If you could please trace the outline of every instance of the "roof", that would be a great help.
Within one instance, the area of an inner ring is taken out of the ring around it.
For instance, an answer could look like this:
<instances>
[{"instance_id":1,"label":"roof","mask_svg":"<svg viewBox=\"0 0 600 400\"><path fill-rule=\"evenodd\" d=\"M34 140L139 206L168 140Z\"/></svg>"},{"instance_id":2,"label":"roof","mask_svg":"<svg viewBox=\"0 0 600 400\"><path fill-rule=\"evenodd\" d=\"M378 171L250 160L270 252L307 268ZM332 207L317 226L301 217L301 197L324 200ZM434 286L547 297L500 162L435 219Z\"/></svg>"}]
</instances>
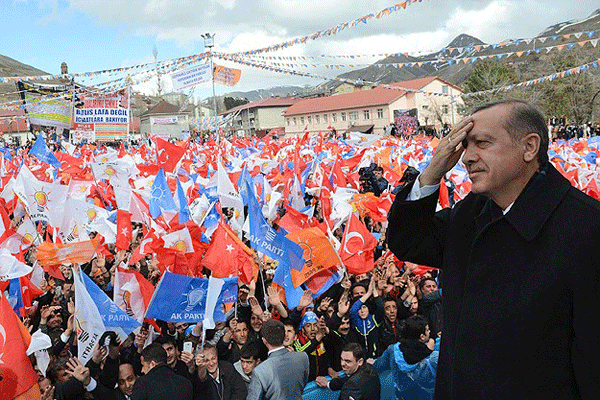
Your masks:
<instances>
[{"instance_id":1,"label":"roof","mask_svg":"<svg viewBox=\"0 0 600 400\"><path fill-rule=\"evenodd\" d=\"M425 77L411 80L395 82L390 84L390 86L400 87L408 89L416 90L420 90L428 84L435 80L438 80L458 90L463 90L455 85L439 77L435 76L428 76L430 77Z\"/></svg>"},{"instance_id":2,"label":"roof","mask_svg":"<svg viewBox=\"0 0 600 400\"><path fill-rule=\"evenodd\" d=\"M143 116L161 114L181 114L186 112L180 112L180 107L167 102L162 100L153 107L149 109L140 116Z\"/></svg>"},{"instance_id":3,"label":"roof","mask_svg":"<svg viewBox=\"0 0 600 400\"><path fill-rule=\"evenodd\" d=\"M293 115L308 114L317 112L341 110L380 105L387 105L404 96L406 92L402 90L384 89L386 88L378 87L373 89L354 92L327 97L322 97L303 100L296 103L286 110L285 116Z\"/></svg>"},{"instance_id":4,"label":"roof","mask_svg":"<svg viewBox=\"0 0 600 400\"><path fill-rule=\"evenodd\" d=\"M245 104L232 108L221 114L228 114L232 113L246 109L258 108L279 107L288 107L302 100L303 99L299 99L290 97L273 97L258 101Z\"/></svg>"}]
</instances>

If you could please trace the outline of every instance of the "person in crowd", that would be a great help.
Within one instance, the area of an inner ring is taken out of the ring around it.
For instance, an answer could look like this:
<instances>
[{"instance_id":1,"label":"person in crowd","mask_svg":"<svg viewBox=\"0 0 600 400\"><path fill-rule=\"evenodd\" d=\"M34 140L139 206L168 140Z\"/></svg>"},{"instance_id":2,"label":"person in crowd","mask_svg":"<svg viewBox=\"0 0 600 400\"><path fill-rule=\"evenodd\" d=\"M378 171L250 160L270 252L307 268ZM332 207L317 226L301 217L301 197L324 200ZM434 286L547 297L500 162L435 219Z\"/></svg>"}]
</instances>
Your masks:
<instances>
[{"instance_id":1,"label":"person in crowd","mask_svg":"<svg viewBox=\"0 0 600 400\"><path fill-rule=\"evenodd\" d=\"M286 348L290 351L294 351L293 345L297 337L297 330L295 325L291 319L287 318L282 320L283 325L284 323L285 335L283 345Z\"/></svg>"},{"instance_id":2,"label":"person in crowd","mask_svg":"<svg viewBox=\"0 0 600 400\"><path fill-rule=\"evenodd\" d=\"M309 373L310 369L308 355L304 352L290 352L283 345L285 330L283 322L271 319L264 323L261 329L262 341L268 349L268 358L262 362L253 370L248 392L247 400L276 400L280 399L293 400L301 400L304 388L309 380Z\"/></svg>"},{"instance_id":3,"label":"person in crowd","mask_svg":"<svg viewBox=\"0 0 600 400\"><path fill-rule=\"evenodd\" d=\"M318 318L314 311L306 311L300 324L297 338L294 343L294 350L300 352L304 352L309 356L310 364L310 369L309 380L312 381L318 376L323 376L328 375L330 366L329 362L330 358L328 352L331 347L329 337L330 332L324 321L324 317Z\"/></svg>"},{"instance_id":4,"label":"person in crowd","mask_svg":"<svg viewBox=\"0 0 600 400\"><path fill-rule=\"evenodd\" d=\"M387 297L383 300L384 316L379 331L380 334L378 347L383 351L391 344L398 342L400 335L400 321L398 318L398 308L397 301L392 297Z\"/></svg>"},{"instance_id":5,"label":"person in crowd","mask_svg":"<svg viewBox=\"0 0 600 400\"><path fill-rule=\"evenodd\" d=\"M133 388L138 376L136 375L132 365L128 363L121 363L118 368L117 388L109 388L98 382L95 389L92 389L91 392L95 400L131 400Z\"/></svg>"},{"instance_id":6,"label":"person in crowd","mask_svg":"<svg viewBox=\"0 0 600 400\"><path fill-rule=\"evenodd\" d=\"M384 175L384 171L383 167L379 166L377 166L374 170L373 172L375 177L375 181L376 190L375 195L379 195L388 189L389 183L387 179L382 175Z\"/></svg>"},{"instance_id":7,"label":"person in crowd","mask_svg":"<svg viewBox=\"0 0 600 400\"><path fill-rule=\"evenodd\" d=\"M420 305L421 307L421 314L427 317L429 321L431 330L436 337L440 336L443 330L443 312L441 291L433 278L427 278L420 281L419 285L422 297Z\"/></svg>"},{"instance_id":8,"label":"person in crowd","mask_svg":"<svg viewBox=\"0 0 600 400\"><path fill-rule=\"evenodd\" d=\"M196 355L197 374L198 380L196 386L196 393L200 393L208 399L217 400L241 400L246 398L247 392L247 387L243 379L230 362L219 359L217 349L211 346L205 345L204 349Z\"/></svg>"},{"instance_id":9,"label":"person in crowd","mask_svg":"<svg viewBox=\"0 0 600 400\"><path fill-rule=\"evenodd\" d=\"M370 281L367 291L353 303L349 310L351 326L351 332L355 342L364 344L367 358L372 359L376 358L380 352L378 345L380 340L379 329L382 319L382 311L383 307L375 287L376 278L373 276ZM375 309L372 313L366 303L371 296L375 296L374 305Z\"/></svg>"},{"instance_id":10,"label":"person in crowd","mask_svg":"<svg viewBox=\"0 0 600 400\"><path fill-rule=\"evenodd\" d=\"M173 371L179 375L184 377L189 378L192 370L194 369L192 360L190 360L189 355L186 359L188 363L185 362L180 358L182 354L178 348L174 337L168 335L159 337L153 342L160 344L167 353L167 359L166 363Z\"/></svg>"},{"instance_id":11,"label":"person in crowd","mask_svg":"<svg viewBox=\"0 0 600 400\"><path fill-rule=\"evenodd\" d=\"M316 384L321 387L326 387L334 391L340 390L340 400L379 400L381 395L381 387L379 375L373 366L366 362L363 348L358 343L348 343L343 349L341 355L341 363L345 376L336 378L329 381L324 377L317 377Z\"/></svg>"},{"instance_id":12,"label":"person in crowd","mask_svg":"<svg viewBox=\"0 0 600 400\"><path fill-rule=\"evenodd\" d=\"M136 379L132 389L131 400L157 400L166 399L189 400L193 400L193 386L190 380L179 375L167 364L167 353L162 345L158 343L153 343L142 350L141 354L142 372L144 375Z\"/></svg>"},{"instance_id":13,"label":"person in crowd","mask_svg":"<svg viewBox=\"0 0 600 400\"><path fill-rule=\"evenodd\" d=\"M430 337L430 331L427 319L419 314L406 319L400 342L388 347L381 357L374 361L373 367L380 373L391 369L393 376L395 388L395 394L398 399L411 399L424 400L433 398L439 353L435 347L436 343Z\"/></svg>"},{"instance_id":14,"label":"person in crowd","mask_svg":"<svg viewBox=\"0 0 600 400\"><path fill-rule=\"evenodd\" d=\"M240 352L240 359L233 364L236 370L240 375L246 384L247 388L252 375L252 372L261 361L261 357L260 354L261 350L259 346L258 342L253 341L248 343L243 346Z\"/></svg>"},{"instance_id":15,"label":"person in crowd","mask_svg":"<svg viewBox=\"0 0 600 400\"><path fill-rule=\"evenodd\" d=\"M248 326L246 321L238 321L234 318L230 322L225 334L221 338L217 344L219 359L227 361L233 364L239 361L242 347L245 345L248 339Z\"/></svg>"},{"instance_id":16,"label":"person in crowd","mask_svg":"<svg viewBox=\"0 0 600 400\"><path fill-rule=\"evenodd\" d=\"M397 258L443 269L444 290L444 328L436 387L436 399L490 398L594 398L597 391L596 377L590 368L598 358L600 350L590 345L595 339L587 322L599 317L599 310L587 289L599 283L598 230L600 226L600 204L572 186L548 161L548 131L545 118L534 106L520 100L505 100L480 106L439 143L431 161L416 181L399 193L389 213L388 243ZM435 212L440 180L462 157L472 183L471 193L452 208Z\"/></svg>"}]
</instances>

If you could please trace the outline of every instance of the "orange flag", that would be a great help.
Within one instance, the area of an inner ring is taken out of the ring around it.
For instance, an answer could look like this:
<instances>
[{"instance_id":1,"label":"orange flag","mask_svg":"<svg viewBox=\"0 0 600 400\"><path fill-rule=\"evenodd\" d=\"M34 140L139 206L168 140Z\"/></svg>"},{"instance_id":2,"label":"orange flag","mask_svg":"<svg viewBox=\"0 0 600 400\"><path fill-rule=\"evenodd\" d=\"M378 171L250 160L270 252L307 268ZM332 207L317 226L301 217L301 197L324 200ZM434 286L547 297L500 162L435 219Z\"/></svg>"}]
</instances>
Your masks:
<instances>
[{"instance_id":1,"label":"orange flag","mask_svg":"<svg viewBox=\"0 0 600 400\"><path fill-rule=\"evenodd\" d=\"M94 240L84 241L67 244L59 244L48 242L44 242L39 245L37 249L37 259L43 267L68 263L84 263L88 262L92 259L98 248L99 240L95 239Z\"/></svg>"},{"instance_id":2,"label":"orange flag","mask_svg":"<svg viewBox=\"0 0 600 400\"><path fill-rule=\"evenodd\" d=\"M292 268L291 270L293 286L297 287L322 270L342 264L329 240L320 228L316 227L305 229L289 234L285 236L302 247L304 251L303 256L306 262L302 270L298 271Z\"/></svg>"},{"instance_id":3,"label":"orange flag","mask_svg":"<svg viewBox=\"0 0 600 400\"><path fill-rule=\"evenodd\" d=\"M34 370L28 357L26 351L29 346L31 339L30 335L13 310L10 304L4 296L0 295L0 376L3 378L0 381L0 399L40 399L40 393L37 374Z\"/></svg>"}]
</instances>

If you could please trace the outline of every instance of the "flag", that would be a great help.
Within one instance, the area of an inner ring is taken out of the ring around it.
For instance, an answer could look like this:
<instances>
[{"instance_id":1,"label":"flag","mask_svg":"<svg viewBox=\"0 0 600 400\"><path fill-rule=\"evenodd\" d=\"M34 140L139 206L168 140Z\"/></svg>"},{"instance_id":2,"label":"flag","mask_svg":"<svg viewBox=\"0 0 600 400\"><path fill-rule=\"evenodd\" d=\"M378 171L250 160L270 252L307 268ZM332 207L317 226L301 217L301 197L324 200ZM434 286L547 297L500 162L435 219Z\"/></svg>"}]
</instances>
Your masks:
<instances>
[{"instance_id":1,"label":"flag","mask_svg":"<svg viewBox=\"0 0 600 400\"><path fill-rule=\"evenodd\" d=\"M291 270L292 280L295 287L305 282L311 277L320 271L340 264L340 261L332 245L327 237L318 227L315 227L288 234L286 237L299 245L304 250L303 257L306 261L301 271Z\"/></svg>"},{"instance_id":2,"label":"flag","mask_svg":"<svg viewBox=\"0 0 600 400\"><path fill-rule=\"evenodd\" d=\"M238 277L232 278L222 279L211 276L208 280L208 286L207 295L205 316L203 320L203 329L215 329L215 318L220 322L226 321L226 317L223 313L222 306L225 303L229 303L237 301Z\"/></svg>"},{"instance_id":3,"label":"flag","mask_svg":"<svg viewBox=\"0 0 600 400\"><path fill-rule=\"evenodd\" d=\"M158 137L153 137L156 144L157 152L157 156L159 164L164 171L172 173L174 171L177 164L185 153L186 149L183 147L173 144Z\"/></svg>"},{"instance_id":4,"label":"flag","mask_svg":"<svg viewBox=\"0 0 600 400\"><path fill-rule=\"evenodd\" d=\"M241 70L237 69L214 64L213 78L214 82L220 84L228 86L235 86L238 82L241 76Z\"/></svg>"},{"instance_id":5,"label":"flag","mask_svg":"<svg viewBox=\"0 0 600 400\"><path fill-rule=\"evenodd\" d=\"M118 250L128 250L130 246L132 239L132 232L131 213L125 210L117 209L117 228L116 241L115 245Z\"/></svg>"},{"instance_id":6,"label":"flag","mask_svg":"<svg viewBox=\"0 0 600 400\"><path fill-rule=\"evenodd\" d=\"M149 207L152 218L155 219L162 214L162 210L176 210L177 208L167 183L163 168L161 168L157 174L152 185L151 191L151 195L149 203Z\"/></svg>"},{"instance_id":7,"label":"flag","mask_svg":"<svg viewBox=\"0 0 600 400\"><path fill-rule=\"evenodd\" d=\"M122 310L80 269L77 272L73 270L75 293L75 316L78 341L78 356L84 365L93 355L93 350L101 335L106 331L114 331L123 342L137 327L141 326L139 322L129 316Z\"/></svg>"},{"instance_id":8,"label":"flag","mask_svg":"<svg viewBox=\"0 0 600 400\"><path fill-rule=\"evenodd\" d=\"M53 226L59 226L62 220L62 212L67 196L68 186L40 181L28 170L26 166L23 166L20 171L16 179L13 189L15 194L22 202L32 221L36 222L40 221L49 223Z\"/></svg>"},{"instance_id":9,"label":"flag","mask_svg":"<svg viewBox=\"0 0 600 400\"><path fill-rule=\"evenodd\" d=\"M217 229L212 236L211 243L204 256L201 264L213 272L213 276L219 278L225 278L233 276L238 276L243 283L248 284L253 280L254 270L254 252L242 243L231 230L226 227L223 223L219 222Z\"/></svg>"},{"instance_id":10,"label":"flag","mask_svg":"<svg viewBox=\"0 0 600 400\"><path fill-rule=\"evenodd\" d=\"M186 196L180 181L177 177L177 191L176 200L178 204L179 216L179 224L183 224L191 220L191 215L189 207Z\"/></svg>"},{"instance_id":11,"label":"flag","mask_svg":"<svg viewBox=\"0 0 600 400\"><path fill-rule=\"evenodd\" d=\"M355 275L363 274L373 269L374 265L374 250L378 243L374 236L369 232L364 224L351 212L342 240L342 245L339 252L340 257L344 263L349 272Z\"/></svg>"},{"instance_id":12,"label":"flag","mask_svg":"<svg viewBox=\"0 0 600 400\"><path fill-rule=\"evenodd\" d=\"M31 340L31 336L14 312L11 306L5 297L0 294L0 376L3 378L0 381L0 399L40 399L40 393L37 374L33 368L26 352Z\"/></svg>"},{"instance_id":13,"label":"flag","mask_svg":"<svg viewBox=\"0 0 600 400\"><path fill-rule=\"evenodd\" d=\"M202 322L205 317L207 303L208 279L183 276L166 271L157 286L146 314L146 318L154 318L169 322ZM237 293L237 278L225 279L220 291L220 300L216 300L213 316L214 322L223 322L227 320L218 306L219 303L236 301L238 296L233 296L233 292Z\"/></svg>"},{"instance_id":14,"label":"flag","mask_svg":"<svg viewBox=\"0 0 600 400\"><path fill-rule=\"evenodd\" d=\"M21 277L26 275L32 272L32 268L26 264L20 261L14 256L10 252L10 251L4 248L0 248L0 281L6 281Z\"/></svg>"},{"instance_id":15,"label":"flag","mask_svg":"<svg viewBox=\"0 0 600 400\"><path fill-rule=\"evenodd\" d=\"M180 230L172 232L162 237L164 243L164 247L167 248L179 251L183 253L194 253L195 251L190 233L187 227Z\"/></svg>"},{"instance_id":16,"label":"flag","mask_svg":"<svg viewBox=\"0 0 600 400\"><path fill-rule=\"evenodd\" d=\"M265 220L260 209L252 188L247 183L248 199L249 239L251 246L260 252L278 261L280 265L284 264L289 265L291 269L300 270L304 264L304 260L302 257L303 252L302 248L278 232Z\"/></svg>"},{"instance_id":17,"label":"flag","mask_svg":"<svg viewBox=\"0 0 600 400\"><path fill-rule=\"evenodd\" d=\"M79 264L89 262L93 257L98 247L99 243L98 239L85 241L68 244L59 244L48 242L44 242L39 245L37 249L37 258L40 264L44 267L69 263L75 263Z\"/></svg>"},{"instance_id":18,"label":"flag","mask_svg":"<svg viewBox=\"0 0 600 400\"><path fill-rule=\"evenodd\" d=\"M33 145L29 151L29 154L36 156L40 160L52 165L56 168L60 168L61 163L53 153L49 149L46 144L45 140L41 134L38 135Z\"/></svg>"},{"instance_id":19,"label":"flag","mask_svg":"<svg viewBox=\"0 0 600 400\"><path fill-rule=\"evenodd\" d=\"M128 315L137 321L142 323L148 306L151 300L154 290L154 286L149 282L137 271L117 267L115 274L113 297L113 301Z\"/></svg>"}]
</instances>

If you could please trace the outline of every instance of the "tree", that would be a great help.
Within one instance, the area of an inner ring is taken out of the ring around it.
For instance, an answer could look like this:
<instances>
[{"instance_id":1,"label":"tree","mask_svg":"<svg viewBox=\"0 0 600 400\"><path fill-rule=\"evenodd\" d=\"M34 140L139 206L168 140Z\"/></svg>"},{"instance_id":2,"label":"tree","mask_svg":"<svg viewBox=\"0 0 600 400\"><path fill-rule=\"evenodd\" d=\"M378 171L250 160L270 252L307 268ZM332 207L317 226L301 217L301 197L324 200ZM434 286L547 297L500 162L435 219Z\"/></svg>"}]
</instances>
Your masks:
<instances>
[{"instance_id":1,"label":"tree","mask_svg":"<svg viewBox=\"0 0 600 400\"><path fill-rule=\"evenodd\" d=\"M224 97L223 102L224 100L224 105L226 110L229 110L233 108L241 105L248 104L249 102L247 98Z\"/></svg>"},{"instance_id":2,"label":"tree","mask_svg":"<svg viewBox=\"0 0 600 400\"><path fill-rule=\"evenodd\" d=\"M517 82L517 76L513 70L505 64L496 61L486 60L477 64L474 68L474 70L464 82L465 89L465 93L475 93L503 87ZM501 91L491 93L466 96L463 98L465 102L465 107L470 108L480 103L503 99L507 97L506 92Z\"/></svg>"}]
</instances>

